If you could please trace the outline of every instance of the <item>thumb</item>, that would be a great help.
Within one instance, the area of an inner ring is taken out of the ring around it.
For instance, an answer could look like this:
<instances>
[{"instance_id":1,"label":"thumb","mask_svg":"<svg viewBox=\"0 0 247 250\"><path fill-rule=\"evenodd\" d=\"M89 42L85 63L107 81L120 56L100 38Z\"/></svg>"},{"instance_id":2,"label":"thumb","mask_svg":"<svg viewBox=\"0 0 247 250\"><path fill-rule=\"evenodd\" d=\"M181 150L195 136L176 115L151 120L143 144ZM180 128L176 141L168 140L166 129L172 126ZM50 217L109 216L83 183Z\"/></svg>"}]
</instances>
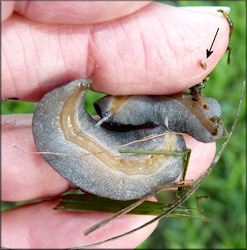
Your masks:
<instances>
[{"instance_id":1,"label":"thumb","mask_svg":"<svg viewBox=\"0 0 247 250\"><path fill-rule=\"evenodd\" d=\"M92 46L93 56L98 67L93 71L94 81L94 89L98 91L103 91L112 94L120 95L143 94L156 94L154 95L177 93L193 86L201 81L212 71L226 51L229 40L229 25L221 13L219 16L216 9L214 14L193 9L178 8L160 4L153 4L146 7L133 17L130 16L121 21L121 27L114 26L114 31L115 37L108 29L109 25L104 26L104 31L95 32L94 37L94 43ZM218 28L219 30L212 48L214 52L208 59L206 56L206 49L209 49ZM205 61L207 67L205 71L200 64L201 60ZM103 35L108 38L103 40Z\"/></svg>"},{"instance_id":2,"label":"thumb","mask_svg":"<svg viewBox=\"0 0 247 250\"><path fill-rule=\"evenodd\" d=\"M105 93L117 95L151 94L160 95L180 92L198 83L210 73L217 64L227 49L229 38L229 25L223 16L205 12L174 7L154 2L134 13L108 22L90 25L54 25L33 23L17 16L12 17L3 24L3 73L2 98L17 96L23 99L35 101L41 98L44 93L62 84L74 79L87 77L93 79L93 90ZM210 46L214 38L215 32L219 27L219 31L212 48L214 53L206 60L206 51ZM207 69L201 69L200 60L206 61Z\"/></svg>"}]
</instances>

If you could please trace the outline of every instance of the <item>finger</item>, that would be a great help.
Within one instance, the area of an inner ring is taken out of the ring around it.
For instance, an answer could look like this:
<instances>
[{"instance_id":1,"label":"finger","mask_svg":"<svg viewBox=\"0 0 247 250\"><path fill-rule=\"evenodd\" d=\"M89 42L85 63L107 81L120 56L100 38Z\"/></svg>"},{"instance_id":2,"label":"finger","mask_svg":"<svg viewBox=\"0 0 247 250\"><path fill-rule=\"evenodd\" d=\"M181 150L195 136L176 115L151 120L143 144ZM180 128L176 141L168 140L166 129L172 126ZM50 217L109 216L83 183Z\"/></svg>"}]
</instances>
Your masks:
<instances>
[{"instance_id":1,"label":"finger","mask_svg":"<svg viewBox=\"0 0 247 250\"><path fill-rule=\"evenodd\" d=\"M14 1L1 1L1 22L2 22L9 18L13 12L15 3Z\"/></svg>"},{"instance_id":2,"label":"finger","mask_svg":"<svg viewBox=\"0 0 247 250\"><path fill-rule=\"evenodd\" d=\"M59 248L67 248L87 245L98 242L123 233L143 224L153 218L153 216L127 215L122 216L101 228L88 236L83 236L83 231L98 222L109 216L109 214L101 213L97 213L62 211L57 211L52 209L58 204L58 200L51 201L47 201L31 205L24 206L8 211L2 213L2 246L12 248L46 248L50 249ZM136 247L140 244L150 235L157 225L157 223L154 223L149 226L128 236L119 239L99 246L101 248L124 248L131 249Z\"/></svg>"},{"instance_id":3,"label":"finger","mask_svg":"<svg viewBox=\"0 0 247 250\"><path fill-rule=\"evenodd\" d=\"M31 124L32 124L32 114L27 114L25 115L14 115L2 116L2 191L1 189L2 200L15 201L20 201L51 197L56 196L69 190L71 186L70 184L52 169L44 160L41 155L33 154L28 152L37 152L37 150L33 140ZM21 149L16 149L14 145L19 146ZM22 149L28 151L23 153Z\"/></svg>"},{"instance_id":4,"label":"finger","mask_svg":"<svg viewBox=\"0 0 247 250\"><path fill-rule=\"evenodd\" d=\"M36 21L50 23L78 24L87 23L96 23L108 21L113 19L127 15L134 12L139 9L149 4L150 1L129 1L106 2L102 1L102 2L97 1L69 2L64 1L59 2L41 1L33 2L25 1L17 2L14 10L26 17Z\"/></svg>"},{"instance_id":5,"label":"finger","mask_svg":"<svg viewBox=\"0 0 247 250\"><path fill-rule=\"evenodd\" d=\"M44 198L56 196L67 191L71 187L67 181L65 180L48 165L41 155L35 155L29 152L36 152L37 150L32 135L31 121L32 117L31 115L12 115L8 116L3 116L2 123L2 200L11 201L19 201ZM187 147L192 149L192 152L187 174L185 179L196 179L208 168L215 154L215 143L204 144L195 140L189 136L185 136ZM24 152L11 146L14 144L28 152Z\"/></svg>"},{"instance_id":6,"label":"finger","mask_svg":"<svg viewBox=\"0 0 247 250\"><path fill-rule=\"evenodd\" d=\"M186 142L186 147L191 150L191 154L190 156L188 168L186 174L186 180L194 181L200 178L206 170L207 170L214 158L216 150L216 144L214 143L203 143L196 140L190 136L189 135L185 135L183 136ZM175 181L175 182L179 182L180 180L181 174Z\"/></svg>"},{"instance_id":7,"label":"finger","mask_svg":"<svg viewBox=\"0 0 247 250\"><path fill-rule=\"evenodd\" d=\"M192 86L199 82L209 74L216 65L226 50L229 38L229 26L224 17L206 13L177 8L153 2L149 5L133 14L110 22L92 25L52 25L30 22L19 16L15 15L3 23L3 31L2 42L3 46L2 73L2 98L11 97L19 97L24 100L37 101L48 91L64 83L74 79L87 77L93 80L93 89L97 91L116 95L151 94L169 94L179 92ZM206 61L206 51L212 43L217 28L219 28L218 34L213 46L214 52ZM208 69L203 70L200 65L200 60L205 60Z\"/></svg>"}]
</instances>

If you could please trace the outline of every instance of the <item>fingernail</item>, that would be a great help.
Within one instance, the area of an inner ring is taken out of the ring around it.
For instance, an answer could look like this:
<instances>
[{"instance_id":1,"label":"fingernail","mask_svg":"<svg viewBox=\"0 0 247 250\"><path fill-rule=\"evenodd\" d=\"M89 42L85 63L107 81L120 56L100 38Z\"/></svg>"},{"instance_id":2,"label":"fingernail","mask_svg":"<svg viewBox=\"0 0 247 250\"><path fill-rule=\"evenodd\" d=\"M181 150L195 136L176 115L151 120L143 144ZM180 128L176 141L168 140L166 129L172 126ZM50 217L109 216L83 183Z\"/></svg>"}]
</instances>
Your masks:
<instances>
[{"instance_id":1,"label":"fingernail","mask_svg":"<svg viewBox=\"0 0 247 250\"><path fill-rule=\"evenodd\" d=\"M230 11L230 7L224 6L187 6L185 7L179 7L181 8L193 11L200 12L204 12L214 14L220 16L222 16L222 13L218 12L219 8L220 9L224 10L228 15Z\"/></svg>"}]
</instances>

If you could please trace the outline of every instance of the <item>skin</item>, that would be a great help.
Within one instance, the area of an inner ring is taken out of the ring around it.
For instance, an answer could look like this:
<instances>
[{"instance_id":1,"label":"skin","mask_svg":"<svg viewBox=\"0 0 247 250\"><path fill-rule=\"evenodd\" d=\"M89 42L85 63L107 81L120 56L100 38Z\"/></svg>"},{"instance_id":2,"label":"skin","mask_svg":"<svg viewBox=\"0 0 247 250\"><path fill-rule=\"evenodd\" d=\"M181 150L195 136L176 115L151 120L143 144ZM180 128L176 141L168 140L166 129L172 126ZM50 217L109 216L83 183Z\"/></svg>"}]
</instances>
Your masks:
<instances>
[{"instance_id":1,"label":"skin","mask_svg":"<svg viewBox=\"0 0 247 250\"><path fill-rule=\"evenodd\" d=\"M94 83L93 90L111 94L170 94L179 92L190 87L203 80L217 64L227 48L229 36L229 26L224 18L207 13L193 12L156 3L142 2L108 2L106 9L103 2L76 2L68 4L61 2L1 2L2 10L2 98L19 97L21 101L38 101L46 92L68 81L84 77L91 78ZM52 209L59 201L55 199L2 212L2 246L16 248L65 248L89 244L123 233L150 220L151 216L122 216L86 238L82 233L85 229L109 215L97 213L86 213L55 211ZM17 145L28 151L37 151L33 140L31 127L32 115L10 115L2 117L2 201L19 201L55 197L74 187L57 174L44 160L40 155L28 153L15 149L12 144ZM186 179L196 179L208 168L215 154L215 143L205 144L196 141L189 136L185 136L187 146L193 150ZM99 246L103 248L135 248L151 234L157 224L154 224L127 237ZM203 70L198 62L205 59L206 49L211 44L212 36L218 27L219 32L214 44L214 53L206 60L207 69Z\"/></svg>"}]
</instances>

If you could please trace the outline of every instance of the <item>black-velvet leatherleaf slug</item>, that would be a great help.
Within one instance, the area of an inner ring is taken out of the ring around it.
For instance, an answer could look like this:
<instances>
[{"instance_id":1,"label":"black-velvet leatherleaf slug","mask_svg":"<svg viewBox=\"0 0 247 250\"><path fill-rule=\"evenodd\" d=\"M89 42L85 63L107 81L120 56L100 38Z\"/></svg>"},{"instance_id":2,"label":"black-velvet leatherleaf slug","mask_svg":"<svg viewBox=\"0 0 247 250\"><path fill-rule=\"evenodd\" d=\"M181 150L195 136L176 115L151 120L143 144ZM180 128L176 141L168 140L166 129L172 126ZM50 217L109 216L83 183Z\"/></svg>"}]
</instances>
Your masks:
<instances>
[{"instance_id":1,"label":"black-velvet leatherleaf slug","mask_svg":"<svg viewBox=\"0 0 247 250\"><path fill-rule=\"evenodd\" d=\"M157 155L148 155L129 153L123 154L119 153L119 146L154 135L158 135L163 132L175 130L179 119L189 127L189 131L193 131L198 124L190 124L184 120L189 120L193 123L196 118L190 119L194 114L185 107L183 114L177 110L183 109L183 102L169 104L169 98L152 96L122 97L115 100L105 98L97 103L98 109L112 112L107 122L118 127L122 124L129 126L152 124L156 127L122 131L115 131L102 126L97 126L97 122L85 111L84 101L87 90L91 84L91 79L79 79L70 82L47 93L38 104L33 117L33 133L35 142L44 159L63 177L78 187L90 193L100 196L118 200L128 200L142 197L151 193L153 187L172 183L176 179L183 169L183 156ZM183 137L174 133L168 133L163 136L130 144L121 148L127 150L158 150L184 152L186 147ZM217 105L216 109L210 113L211 103L206 99L211 117L220 117L220 108L217 102L213 100L212 105ZM217 135L212 125L209 141L221 135L221 129L217 127ZM175 114L167 115L169 111L163 112L162 109L167 105L172 107L171 111ZM126 119L117 119L118 111L123 115ZM129 109L133 104L137 106L133 109ZM164 112L166 118L160 118ZM142 121L139 116L146 116ZM171 125L175 119L175 125ZM132 103L133 98L137 99ZM178 120L177 116L181 116Z\"/></svg>"}]
</instances>

